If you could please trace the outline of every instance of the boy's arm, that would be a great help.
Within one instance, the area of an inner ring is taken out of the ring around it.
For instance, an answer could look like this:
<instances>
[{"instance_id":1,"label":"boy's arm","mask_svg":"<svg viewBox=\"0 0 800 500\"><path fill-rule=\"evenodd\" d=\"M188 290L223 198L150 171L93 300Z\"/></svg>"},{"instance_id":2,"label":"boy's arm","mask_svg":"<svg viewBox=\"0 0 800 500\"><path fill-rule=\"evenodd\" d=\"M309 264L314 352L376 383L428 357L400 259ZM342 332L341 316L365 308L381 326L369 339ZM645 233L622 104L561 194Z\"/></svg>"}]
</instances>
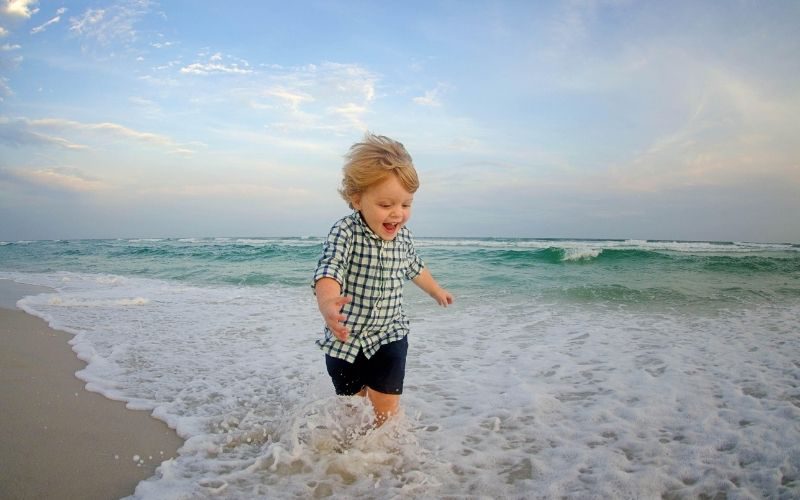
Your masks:
<instances>
[{"instance_id":1,"label":"boy's arm","mask_svg":"<svg viewBox=\"0 0 800 500\"><path fill-rule=\"evenodd\" d=\"M453 296L448 291L441 287L431 274L427 268L423 268L421 272L415 277L412 280L417 286L427 293L440 305L446 307L448 305L453 303Z\"/></svg>"},{"instance_id":2,"label":"boy's arm","mask_svg":"<svg viewBox=\"0 0 800 500\"><path fill-rule=\"evenodd\" d=\"M347 303L351 301L351 297L341 296L341 286L335 279L324 277L318 280L315 284L315 291L320 312L327 326L336 337L343 342L347 340L349 333L348 329L343 324L346 318L341 312L342 307Z\"/></svg>"}]
</instances>

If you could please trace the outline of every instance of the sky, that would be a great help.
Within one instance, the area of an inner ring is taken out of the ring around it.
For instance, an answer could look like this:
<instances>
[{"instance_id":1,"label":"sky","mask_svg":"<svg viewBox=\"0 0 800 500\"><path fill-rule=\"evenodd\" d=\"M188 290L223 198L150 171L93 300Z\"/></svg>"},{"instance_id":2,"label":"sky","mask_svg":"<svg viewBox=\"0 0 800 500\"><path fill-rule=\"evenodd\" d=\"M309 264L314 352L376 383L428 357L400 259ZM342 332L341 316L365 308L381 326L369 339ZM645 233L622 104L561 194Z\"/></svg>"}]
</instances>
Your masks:
<instances>
[{"instance_id":1,"label":"sky","mask_svg":"<svg viewBox=\"0 0 800 500\"><path fill-rule=\"evenodd\" d=\"M800 1L406 1L70 1L0 0L0 241L46 239L243 236L321 236L350 209L337 194L344 154L369 131L402 141L413 158L421 180L409 226L416 236L649 239L782 242L800 241Z\"/></svg>"}]
</instances>

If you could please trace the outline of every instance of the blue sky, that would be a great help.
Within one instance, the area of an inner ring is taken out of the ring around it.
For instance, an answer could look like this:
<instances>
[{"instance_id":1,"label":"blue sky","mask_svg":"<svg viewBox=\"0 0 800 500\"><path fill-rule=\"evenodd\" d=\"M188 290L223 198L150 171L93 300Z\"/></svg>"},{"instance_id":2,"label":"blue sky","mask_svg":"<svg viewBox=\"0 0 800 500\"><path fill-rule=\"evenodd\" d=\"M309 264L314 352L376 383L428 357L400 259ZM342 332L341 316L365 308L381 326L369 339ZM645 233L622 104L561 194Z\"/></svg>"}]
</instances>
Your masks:
<instances>
[{"instance_id":1,"label":"blue sky","mask_svg":"<svg viewBox=\"0 0 800 500\"><path fill-rule=\"evenodd\" d=\"M344 152L368 130L401 140L413 155L421 180L410 228L419 236L585 237L800 242L800 31L800 1L716 1L402 2L7 1L0 2L0 240L60 238L321 235L349 209L336 193Z\"/></svg>"}]
</instances>

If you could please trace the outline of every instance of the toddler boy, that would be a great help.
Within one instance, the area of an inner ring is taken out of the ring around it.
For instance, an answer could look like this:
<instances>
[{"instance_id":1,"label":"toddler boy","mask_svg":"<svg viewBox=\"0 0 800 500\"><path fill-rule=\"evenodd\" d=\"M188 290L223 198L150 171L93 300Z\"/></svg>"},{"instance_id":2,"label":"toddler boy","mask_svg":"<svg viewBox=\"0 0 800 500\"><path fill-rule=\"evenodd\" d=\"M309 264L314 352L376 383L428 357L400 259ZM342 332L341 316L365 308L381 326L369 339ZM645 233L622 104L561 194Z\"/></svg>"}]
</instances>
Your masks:
<instances>
[{"instance_id":1,"label":"toddler boy","mask_svg":"<svg viewBox=\"0 0 800 500\"><path fill-rule=\"evenodd\" d=\"M408 345L409 322L402 308L403 283L410 279L441 305L446 306L453 303L453 296L437 283L416 253L410 231L405 226L410 217L413 196L420 184L410 156L402 144L386 137L367 133L363 141L352 146L346 157L340 194L355 212L337 221L328 235L314 275L314 288L320 312L325 322L324 338L316 341L325 354L327 368L337 395L358 395L368 397L375 411L377 426L397 412L402 391Z\"/></svg>"}]
</instances>

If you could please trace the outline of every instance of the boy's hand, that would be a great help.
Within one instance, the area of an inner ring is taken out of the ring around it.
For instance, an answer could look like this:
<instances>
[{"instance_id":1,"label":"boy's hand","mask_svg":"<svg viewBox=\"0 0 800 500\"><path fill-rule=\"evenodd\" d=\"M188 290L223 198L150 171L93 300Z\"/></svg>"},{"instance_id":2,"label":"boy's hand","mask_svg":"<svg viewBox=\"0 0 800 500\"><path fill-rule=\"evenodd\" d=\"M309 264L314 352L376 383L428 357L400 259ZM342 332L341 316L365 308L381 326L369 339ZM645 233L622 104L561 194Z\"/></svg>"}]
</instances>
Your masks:
<instances>
[{"instance_id":1,"label":"boy's hand","mask_svg":"<svg viewBox=\"0 0 800 500\"><path fill-rule=\"evenodd\" d=\"M427 268L423 268L421 272L415 277L412 280L415 284L427 293L441 306L446 307L454 302L452 294L440 286Z\"/></svg>"},{"instance_id":2,"label":"boy's hand","mask_svg":"<svg viewBox=\"0 0 800 500\"><path fill-rule=\"evenodd\" d=\"M338 296L327 300L319 304L320 311L324 319L327 326L339 341L345 342L349 335L349 330L345 327L343 323L346 319L345 315L341 314L341 310L344 305L352 301L352 297L346 296Z\"/></svg>"},{"instance_id":3,"label":"boy's hand","mask_svg":"<svg viewBox=\"0 0 800 500\"><path fill-rule=\"evenodd\" d=\"M452 304L454 299L451 293L444 289L440 287L439 289L434 291L430 294L433 299L441 306L446 307Z\"/></svg>"}]
</instances>

